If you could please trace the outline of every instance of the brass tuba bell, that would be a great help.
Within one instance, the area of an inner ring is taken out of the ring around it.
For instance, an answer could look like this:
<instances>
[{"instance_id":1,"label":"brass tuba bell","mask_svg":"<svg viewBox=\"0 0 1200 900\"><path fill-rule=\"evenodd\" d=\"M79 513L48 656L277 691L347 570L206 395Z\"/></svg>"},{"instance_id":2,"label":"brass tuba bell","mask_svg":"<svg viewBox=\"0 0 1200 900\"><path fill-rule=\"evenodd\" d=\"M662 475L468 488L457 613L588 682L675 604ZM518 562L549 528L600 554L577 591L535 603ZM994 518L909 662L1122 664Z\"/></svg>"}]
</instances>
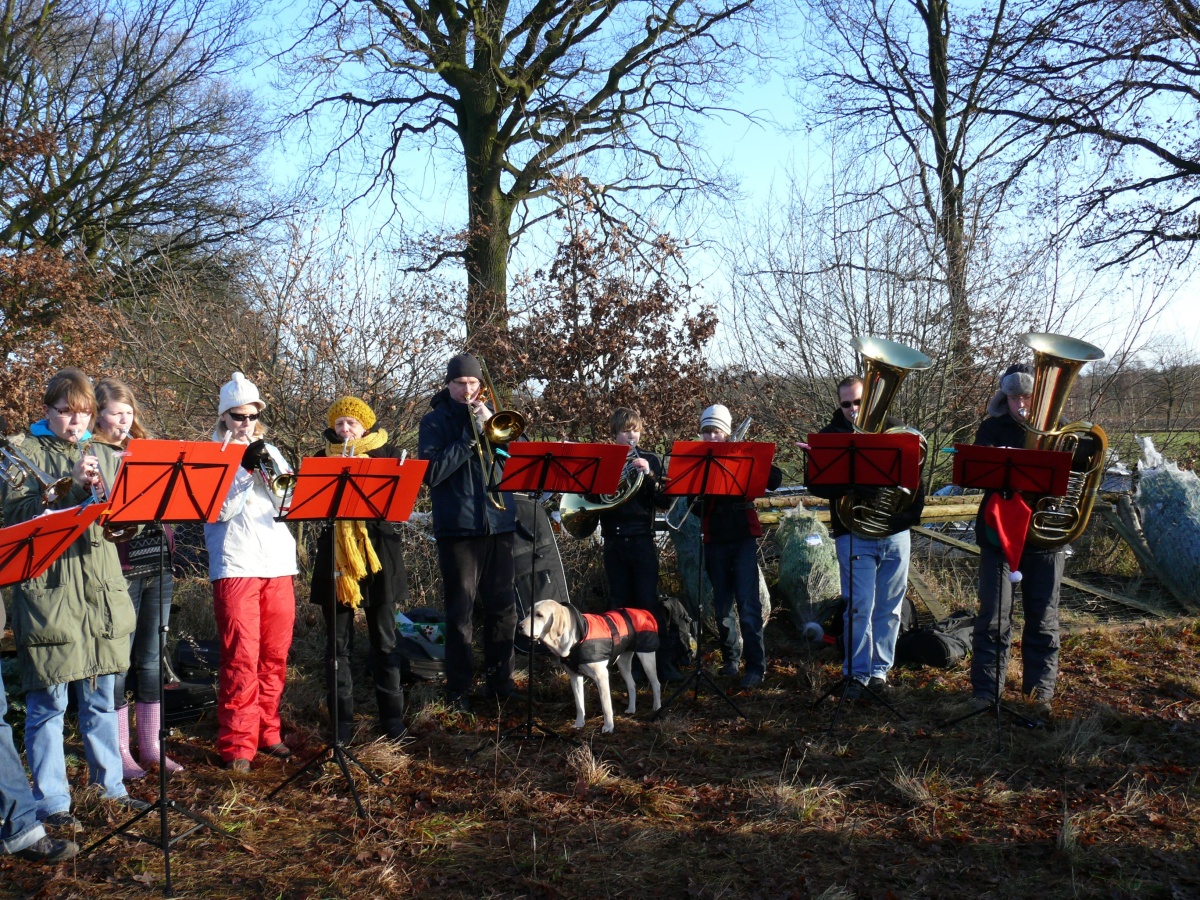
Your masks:
<instances>
[{"instance_id":1,"label":"brass tuba bell","mask_svg":"<svg viewBox=\"0 0 1200 900\"><path fill-rule=\"evenodd\" d=\"M1088 363L1105 359L1104 351L1090 343L1057 334L1029 333L1021 336L1021 341L1034 350L1034 384L1029 413L1022 425L1026 430L1025 448L1069 452L1074 457L1065 495L1040 497L1034 508L1027 536L1028 544L1044 548L1056 548L1071 543L1082 534L1088 523L1102 476L1108 443L1105 431L1093 423L1081 421L1059 427L1060 418L1070 391L1082 367Z\"/></svg>"},{"instance_id":2,"label":"brass tuba bell","mask_svg":"<svg viewBox=\"0 0 1200 900\"><path fill-rule=\"evenodd\" d=\"M934 364L930 358L917 350L895 342L873 337L855 337L851 343L863 358L863 390L859 413L853 428L857 433L913 433L920 439L922 465L926 454L926 441L919 431L906 426L885 428L888 411L905 377L911 372L930 368ZM915 500L915 493L900 487L879 489L870 499L851 492L843 495L836 502L837 515L852 532L867 538L880 538L889 534L891 517L905 511Z\"/></svg>"}]
</instances>

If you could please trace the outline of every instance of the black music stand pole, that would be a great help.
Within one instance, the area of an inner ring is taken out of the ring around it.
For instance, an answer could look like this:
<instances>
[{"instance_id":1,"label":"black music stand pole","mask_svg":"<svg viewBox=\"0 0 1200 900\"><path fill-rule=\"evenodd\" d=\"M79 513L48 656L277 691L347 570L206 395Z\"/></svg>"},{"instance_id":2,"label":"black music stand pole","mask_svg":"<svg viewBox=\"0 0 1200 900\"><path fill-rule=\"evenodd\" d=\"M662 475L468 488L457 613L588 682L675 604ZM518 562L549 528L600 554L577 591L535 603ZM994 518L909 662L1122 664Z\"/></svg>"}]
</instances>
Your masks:
<instances>
[{"instance_id":1,"label":"black music stand pole","mask_svg":"<svg viewBox=\"0 0 1200 900\"><path fill-rule=\"evenodd\" d=\"M1028 491L1046 494L1060 495L1066 492L1072 455L1065 452L990 447L960 444L955 446L954 474L953 483L963 486L999 490L1007 498L1017 491ZM1003 603L998 601L993 635L995 644L994 693L991 703L944 722L946 727L989 712L995 717L997 742L1002 740L1002 712L1032 728L1041 724L1002 702L1002 657ZM1017 586L1013 584L1010 588L1010 622L1016 603L1015 593ZM1010 652L1012 643L1010 626Z\"/></svg>"},{"instance_id":2,"label":"black music stand pole","mask_svg":"<svg viewBox=\"0 0 1200 900\"><path fill-rule=\"evenodd\" d=\"M143 522L157 526L162 532L165 521L212 521L218 514L241 460L241 456L231 459L213 455L225 452L216 444L157 441L135 441L130 444L111 494L112 511L107 521L114 524ZM165 696L167 638L169 628L164 601L165 571L159 567L159 688L164 707L160 714L158 738L159 760L159 795L151 805L86 848L83 852L89 854L114 836L125 833L139 821L157 810L159 814L159 845L164 859L164 896L173 897L170 860L170 846L204 827L234 843L240 843L235 835L169 797L167 789ZM168 819L169 811L183 815L195 824L171 837ZM148 502L154 504L154 517L148 522L141 518ZM149 843L156 843L141 835L135 835L136 839Z\"/></svg>"},{"instance_id":3,"label":"black music stand pole","mask_svg":"<svg viewBox=\"0 0 1200 900\"><path fill-rule=\"evenodd\" d=\"M331 530L338 520L404 520L411 512L412 502L428 464L415 459L398 466L394 459L383 457L314 457L302 461L290 507L281 521L324 521ZM271 799L302 776L332 761L338 766L360 817L367 818L349 766L356 765L375 785L382 786L383 780L359 760L342 742L339 732L337 685L338 665L335 638L337 596L336 581L328 599L327 646L332 665L327 674L332 739L296 771L268 793L265 799ZM404 502L395 499L402 496L407 499L407 511L395 512Z\"/></svg>"},{"instance_id":4,"label":"black music stand pole","mask_svg":"<svg viewBox=\"0 0 1200 900\"><path fill-rule=\"evenodd\" d=\"M628 450L621 445L557 442L516 442L509 445L503 476L496 489L502 492L530 492L534 493L532 543L530 558L530 581L529 614L531 618L536 604L536 567L538 534L540 525L538 512L546 492L590 494L617 491ZM530 637L527 652L529 680L527 685L526 722L501 732L498 739L514 736L524 740L545 736L577 744L574 739L559 734L536 721L533 712L533 691L535 676L535 638ZM477 753L486 745L486 741L471 753Z\"/></svg>"},{"instance_id":5,"label":"black music stand pole","mask_svg":"<svg viewBox=\"0 0 1200 900\"><path fill-rule=\"evenodd\" d=\"M698 503L701 510L710 497L757 497L765 491L775 444L760 442L729 442L679 441L674 445L670 456L668 478L662 493L692 497L688 515ZM693 691L693 702L698 701L701 682L705 685L741 718L747 718L741 708L720 686L704 667L700 641L703 600L702 592L705 561L703 526L701 521L698 536L699 548L695 595L697 607L693 625L693 636L697 643L697 659L692 672L655 713L651 720L660 719L690 687Z\"/></svg>"},{"instance_id":6,"label":"black music stand pole","mask_svg":"<svg viewBox=\"0 0 1200 900\"><path fill-rule=\"evenodd\" d=\"M845 488L852 495L856 488L866 487L915 489L919 473L917 462L919 450L918 438L912 434L880 434L855 432L809 435L808 483ZM855 533L850 523L845 523L849 535L847 580L849 585L847 601L843 673L841 678L813 702L813 708L835 694L839 697L829 725L829 735L833 734L844 707L847 693L853 684L874 701L902 720L907 719L894 705L871 687L854 679L854 626L856 594L854 585Z\"/></svg>"}]
</instances>

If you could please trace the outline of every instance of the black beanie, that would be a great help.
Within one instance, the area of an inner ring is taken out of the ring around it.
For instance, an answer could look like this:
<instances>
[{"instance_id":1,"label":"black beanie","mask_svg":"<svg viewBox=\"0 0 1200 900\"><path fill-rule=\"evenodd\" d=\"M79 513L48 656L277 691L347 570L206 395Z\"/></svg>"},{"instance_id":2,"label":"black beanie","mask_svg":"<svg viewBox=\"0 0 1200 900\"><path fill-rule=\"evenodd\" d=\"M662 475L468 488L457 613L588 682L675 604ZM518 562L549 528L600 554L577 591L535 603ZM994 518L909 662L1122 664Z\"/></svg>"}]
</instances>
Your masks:
<instances>
[{"instance_id":1,"label":"black beanie","mask_svg":"<svg viewBox=\"0 0 1200 900\"><path fill-rule=\"evenodd\" d=\"M477 359L469 353L461 353L451 358L448 363L445 381L449 382L461 377L469 377L482 380L482 370Z\"/></svg>"}]
</instances>

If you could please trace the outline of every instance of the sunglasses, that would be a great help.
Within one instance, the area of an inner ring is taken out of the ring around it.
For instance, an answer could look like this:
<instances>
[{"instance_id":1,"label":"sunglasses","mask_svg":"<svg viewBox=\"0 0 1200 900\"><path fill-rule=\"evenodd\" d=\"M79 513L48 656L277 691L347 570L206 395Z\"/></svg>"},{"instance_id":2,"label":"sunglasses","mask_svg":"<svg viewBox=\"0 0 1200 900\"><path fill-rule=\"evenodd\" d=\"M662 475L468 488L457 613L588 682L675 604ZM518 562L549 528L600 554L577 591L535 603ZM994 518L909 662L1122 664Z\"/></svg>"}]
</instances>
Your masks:
<instances>
[{"instance_id":1,"label":"sunglasses","mask_svg":"<svg viewBox=\"0 0 1200 900\"><path fill-rule=\"evenodd\" d=\"M861 405L861 400L859 399L849 401L842 401L840 404L841 408L846 409L853 407L857 407Z\"/></svg>"},{"instance_id":2,"label":"sunglasses","mask_svg":"<svg viewBox=\"0 0 1200 900\"><path fill-rule=\"evenodd\" d=\"M52 410L61 417L68 418L74 415L92 415L88 410L74 410L69 407L60 407L52 406L47 408Z\"/></svg>"},{"instance_id":3,"label":"sunglasses","mask_svg":"<svg viewBox=\"0 0 1200 900\"><path fill-rule=\"evenodd\" d=\"M259 413L244 414L240 414L229 412L226 414L233 420L239 423L251 422L259 420Z\"/></svg>"}]
</instances>

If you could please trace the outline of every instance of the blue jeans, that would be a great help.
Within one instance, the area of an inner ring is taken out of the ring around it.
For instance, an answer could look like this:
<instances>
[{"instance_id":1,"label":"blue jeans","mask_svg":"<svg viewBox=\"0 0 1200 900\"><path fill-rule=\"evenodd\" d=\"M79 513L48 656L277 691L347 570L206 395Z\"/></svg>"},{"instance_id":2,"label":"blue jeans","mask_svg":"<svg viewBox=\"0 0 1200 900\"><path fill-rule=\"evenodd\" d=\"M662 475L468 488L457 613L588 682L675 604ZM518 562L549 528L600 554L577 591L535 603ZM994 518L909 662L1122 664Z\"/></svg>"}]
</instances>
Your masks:
<instances>
[{"instance_id":1,"label":"blue jeans","mask_svg":"<svg viewBox=\"0 0 1200 900\"><path fill-rule=\"evenodd\" d=\"M46 835L37 817L37 807L23 766L13 743L11 728L4 719L7 712L7 704L2 678L0 678L0 845L6 853L13 854L25 849Z\"/></svg>"},{"instance_id":2,"label":"blue jeans","mask_svg":"<svg viewBox=\"0 0 1200 900\"><path fill-rule=\"evenodd\" d=\"M762 606L759 594L759 577L757 559L757 542L752 536L736 542L716 542L703 545L705 568L713 588L713 602L725 663L738 663L744 652L747 674L765 675L766 667ZM741 629L741 641L738 640L738 625ZM737 612L733 613L735 599Z\"/></svg>"},{"instance_id":3,"label":"blue jeans","mask_svg":"<svg viewBox=\"0 0 1200 900\"><path fill-rule=\"evenodd\" d=\"M96 676L94 689L89 679L32 690L26 694L26 754L33 777L33 791L40 819L70 809L70 788L66 769L63 741L63 728L69 688L75 687L78 709L78 720L92 784L100 785L109 799L117 799L127 795L122 779L122 764L119 750L117 720L113 700L114 675Z\"/></svg>"},{"instance_id":4,"label":"blue jeans","mask_svg":"<svg viewBox=\"0 0 1200 900\"><path fill-rule=\"evenodd\" d=\"M846 624L847 655L843 674L865 683L872 677L885 677L892 666L901 620L901 612L906 592L910 555L910 534L905 532L877 539L846 535L836 537L842 593L847 599ZM853 572L853 594L849 581Z\"/></svg>"},{"instance_id":5,"label":"blue jeans","mask_svg":"<svg viewBox=\"0 0 1200 900\"><path fill-rule=\"evenodd\" d=\"M161 701L159 686L159 631L160 621L159 576L155 574L127 580L128 588L136 614L136 629L131 638L131 667L127 675L132 679L133 699L145 703L152 703ZM171 572L163 572L162 591L162 612L168 621L173 594L173 578ZM126 705L126 672L115 675L114 698L117 709Z\"/></svg>"}]
</instances>

